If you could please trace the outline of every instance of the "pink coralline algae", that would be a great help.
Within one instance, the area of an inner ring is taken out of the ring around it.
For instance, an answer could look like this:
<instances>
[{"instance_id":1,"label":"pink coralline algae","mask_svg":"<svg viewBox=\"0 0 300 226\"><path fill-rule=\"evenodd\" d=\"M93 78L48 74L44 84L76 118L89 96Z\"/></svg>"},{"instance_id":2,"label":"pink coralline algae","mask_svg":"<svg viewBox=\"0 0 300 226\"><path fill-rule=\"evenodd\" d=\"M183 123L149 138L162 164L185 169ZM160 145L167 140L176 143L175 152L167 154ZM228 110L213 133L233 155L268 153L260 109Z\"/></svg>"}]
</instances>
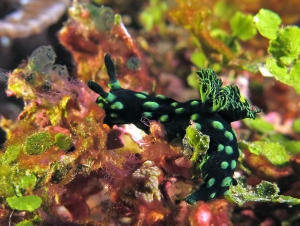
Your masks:
<instances>
[{"instance_id":1,"label":"pink coralline algae","mask_svg":"<svg viewBox=\"0 0 300 226\"><path fill-rule=\"evenodd\" d=\"M140 168L133 173L132 176L134 180L134 183L139 184L138 186L139 188L135 191L135 195L138 199L140 198L146 201L146 202L150 202L154 200L155 199L160 201L161 199L161 195L160 191L158 187L162 180L162 173L160 169L151 161L145 161Z\"/></svg>"}]
</instances>

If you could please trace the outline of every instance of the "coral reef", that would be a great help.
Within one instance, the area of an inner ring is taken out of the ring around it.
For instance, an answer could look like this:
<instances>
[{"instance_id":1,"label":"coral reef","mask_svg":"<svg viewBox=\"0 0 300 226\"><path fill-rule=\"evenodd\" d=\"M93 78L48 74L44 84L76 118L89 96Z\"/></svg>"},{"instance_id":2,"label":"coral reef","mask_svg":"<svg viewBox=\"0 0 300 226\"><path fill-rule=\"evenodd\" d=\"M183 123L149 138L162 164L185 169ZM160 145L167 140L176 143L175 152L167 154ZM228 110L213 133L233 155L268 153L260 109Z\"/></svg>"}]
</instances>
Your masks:
<instances>
[{"instance_id":1,"label":"coral reef","mask_svg":"<svg viewBox=\"0 0 300 226\"><path fill-rule=\"evenodd\" d=\"M103 72L103 54L109 52L114 58L117 65L117 71L118 77L124 88L131 88L136 90L150 92L154 83L149 77L146 69L147 67L138 46L127 31L123 23L120 15L114 14L112 9L108 7L99 7L89 4L79 4L75 3L69 9L69 13L70 17L66 24L59 34L59 40L73 55L77 69L77 77L86 82L91 79L104 85L107 80ZM80 28L81 33L77 32Z\"/></svg>"},{"instance_id":2,"label":"coral reef","mask_svg":"<svg viewBox=\"0 0 300 226\"><path fill-rule=\"evenodd\" d=\"M31 35L39 33L49 26L57 22L69 6L70 2L67 0L43 1L43 2L36 0L30 0L28 1L20 1L19 9L16 11L6 15L4 19L0 20L0 25L1 27L0 32L0 36L3 36L11 38L22 38L27 37Z\"/></svg>"},{"instance_id":3,"label":"coral reef","mask_svg":"<svg viewBox=\"0 0 300 226\"><path fill-rule=\"evenodd\" d=\"M22 21L15 21L12 25L21 26L19 30L14 27L8 31L5 26L0 26L1 55L1 65L8 65L11 58L5 51L12 50L11 54L18 55L16 70L8 71L0 69L1 87L9 97L0 96L0 128L5 131L6 139L0 148L0 225L229 225L296 225L299 220L300 207L299 180L300 121L299 104L299 57L300 53L299 28L294 25L299 18L295 5L288 14L282 10L290 8L289 3L283 3L277 0L270 2L257 2L217 0L136 1L112 1L108 0L82 1L46 1L36 10L32 10L37 1L13 1L0 2L1 22L7 24L9 17L22 12ZM29 43L20 45L28 50L24 52L14 44L36 31L43 34L45 39L36 40L38 36L28 36ZM69 4L68 17L44 31L50 24L48 18L58 20ZM19 98L18 102L24 102L22 111L10 106L8 101L14 97ZM45 41L50 34L54 36L61 27L54 44ZM50 18L57 6L61 7L57 14ZM10 33L11 44L4 43ZM33 22L41 26L37 29L31 26ZM23 26L30 23L29 29L24 31ZM33 44L41 46L34 50ZM62 48L69 52L67 56Z\"/></svg>"}]
</instances>

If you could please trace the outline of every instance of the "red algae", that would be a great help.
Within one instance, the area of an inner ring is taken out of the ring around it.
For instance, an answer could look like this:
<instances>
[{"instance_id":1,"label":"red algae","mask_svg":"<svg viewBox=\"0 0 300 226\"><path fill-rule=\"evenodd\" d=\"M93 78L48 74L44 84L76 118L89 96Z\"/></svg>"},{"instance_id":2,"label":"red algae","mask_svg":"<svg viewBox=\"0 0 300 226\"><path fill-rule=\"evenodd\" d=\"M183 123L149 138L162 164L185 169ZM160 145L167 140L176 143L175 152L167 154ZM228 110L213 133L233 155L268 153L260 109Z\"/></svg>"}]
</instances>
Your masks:
<instances>
[{"instance_id":1,"label":"red algae","mask_svg":"<svg viewBox=\"0 0 300 226\"><path fill-rule=\"evenodd\" d=\"M75 3L69 10L70 18L59 34L59 41L73 54L77 69L77 78L81 79L86 82L91 79L103 85L107 83L106 72L104 72L104 55L109 52L113 59L114 57L117 69L118 78L123 87L133 89L139 91L151 92L154 81L148 77L147 66L143 56L135 40L129 34L123 23L120 15L114 15L112 9L103 6L99 7L89 4L79 4Z\"/></svg>"}]
</instances>

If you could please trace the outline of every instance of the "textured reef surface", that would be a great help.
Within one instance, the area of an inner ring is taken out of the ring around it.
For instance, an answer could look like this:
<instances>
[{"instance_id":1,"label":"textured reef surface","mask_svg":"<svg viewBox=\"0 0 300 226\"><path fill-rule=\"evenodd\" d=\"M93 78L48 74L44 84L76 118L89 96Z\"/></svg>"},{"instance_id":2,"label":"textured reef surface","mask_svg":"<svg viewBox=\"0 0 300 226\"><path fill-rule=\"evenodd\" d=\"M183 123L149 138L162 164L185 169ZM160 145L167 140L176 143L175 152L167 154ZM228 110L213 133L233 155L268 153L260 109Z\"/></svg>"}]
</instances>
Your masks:
<instances>
[{"instance_id":1,"label":"textured reef surface","mask_svg":"<svg viewBox=\"0 0 300 226\"><path fill-rule=\"evenodd\" d=\"M109 0L77 1L58 0L54 1L20 1L2 0L0 4L0 53L0 139L0 225L32 226L37 225L104 225L115 226L204 225L296 225L300 218L300 141L299 81L300 67L300 28L293 24L299 16L298 0L290 0L293 4L280 1L258 1L251 4L246 0L176 0L172 1L144 0L115 1ZM281 16L267 9L274 9Z\"/></svg>"}]
</instances>

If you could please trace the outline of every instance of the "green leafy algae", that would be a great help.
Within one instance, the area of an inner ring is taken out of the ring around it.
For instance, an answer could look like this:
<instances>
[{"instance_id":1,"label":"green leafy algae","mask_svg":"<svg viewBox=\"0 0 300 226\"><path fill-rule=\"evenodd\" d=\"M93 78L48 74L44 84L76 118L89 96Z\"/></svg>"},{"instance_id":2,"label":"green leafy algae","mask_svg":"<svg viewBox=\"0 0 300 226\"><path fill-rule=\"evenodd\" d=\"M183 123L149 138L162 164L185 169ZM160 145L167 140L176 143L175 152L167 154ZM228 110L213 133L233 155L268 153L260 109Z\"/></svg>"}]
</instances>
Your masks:
<instances>
[{"instance_id":1,"label":"green leafy algae","mask_svg":"<svg viewBox=\"0 0 300 226\"><path fill-rule=\"evenodd\" d=\"M34 174L30 174L28 171L25 173L27 174L22 177L21 176L20 182L19 184L22 189L27 190L32 190L35 186L37 182L37 178Z\"/></svg>"},{"instance_id":2,"label":"green leafy algae","mask_svg":"<svg viewBox=\"0 0 300 226\"><path fill-rule=\"evenodd\" d=\"M297 119L293 121L292 128L294 132L299 133L300 133L300 119Z\"/></svg>"},{"instance_id":3,"label":"green leafy algae","mask_svg":"<svg viewBox=\"0 0 300 226\"><path fill-rule=\"evenodd\" d=\"M244 141L243 142L239 142L239 147L241 148L247 149L252 153L256 155L261 155L267 158L269 162L276 166L282 166L286 165L289 161L290 160L290 156L288 155L284 146L278 143L262 141L257 141L249 143Z\"/></svg>"},{"instance_id":4,"label":"green leafy algae","mask_svg":"<svg viewBox=\"0 0 300 226\"><path fill-rule=\"evenodd\" d=\"M56 133L54 140L55 138L54 144L61 149L65 151L69 150L72 145L72 143L73 143L71 138L62 133L58 133L57 135Z\"/></svg>"},{"instance_id":5,"label":"green leafy algae","mask_svg":"<svg viewBox=\"0 0 300 226\"><path fill-rule=\"evenodd\" d=\"M28 196L20 196L22 197L15 196L6 198L6 200L11 208L15 210L26 211L32 212L37 209L41 206L42 200L39 196L30 195Z\"/></svg>"},{"instance_id":6,"label":"green leafy algae","mask_svg":"<svg viewBox=\"0 0 300 226\"><path fill-rule=\"evenodd\" d=\"M2 163L6 164L10 164L16 160L22 151L22 145L16 144L8 146L1 160Z\"/></svg>"},{"instance_id":7,"label":"green leafy algae","mask_svg":"<svg viewBox=\"0 0 300 226\"><path fill-rule=\"evenodd\" d=\"M54 144L52 142L51 136L49 133L45 132L38 132L33 134L27 138L24 144L24 152L30 155L38 155L43 153Z\"/></svg>"},{"instance_id":8,"label":"green leafy algae","mask_svg":"<svg viewBox=\"0 0 300 226\"><path fill-rule=\"evenodd\" d=\"M194 163L198 161L201 157L201 156L205 155L207 150L208 150L209 146L210 139L209 136L203 134L199 131L197 130L195 125L193 124L186 128L186 134L183 140L185 155L190 158L190 160Z\"/></svg>"},{"instance_id":9,"label":"green leafy algae","mask_svg":"<svg viewBox=\"0 0 300 226\"><path fill-rule=\"evenodd\" d=\"M277 38L270 41L270 45L268 50L272 57L266 60L266 66L270 72L274 75L275 78L284 83L294 87L297 92L300 93L300 63L299 59L300 49L300 29L295 26L289 26L279 30L278 33Z\"/></svg>"},{"instance_id":10,"label":"green leafy algae","mask_svg":"<svg viewBox=\"0 0 300 226\"><path fill-rule=\"evenodd\" d=\"M15 225L17 226L31 226L35 225L31 222L27 220L25 220L17 224Z\"/></svg>"},{"instance_id":11,"label":"green leafy algae","mask_svg":"<svg viewBox=\"0 0 300 226\"><path fill-rule=\"evenodd\" d=\"M149 6L147 7L141 12L140 17L141 23L142 23L145 30L150 31L152 30L154 26L155 26L161 29L158 30L161 30L165 28L165 15L167 11L168 7L168 4L164 1L154 0L150 0L149 2Z\"/></svg>"},{"instance_id":12,"label":"green leafy algae","mask_svg":"<svg viewBox=\"0 0 300 226\"><path fill-rule=\"evenodd\" d=\"M278 14L266 9L260 9L258 13L254 16L253 20L255 24L256 28L257 28L261 35L269 39L274 39L277 37L277 33L279 29L279 25L281 24L281 19Z\"/></svg>"},{"instance_id":13,"label":"green leafy algae","mask_svg":"<svg viewBox=\"0 0 300 226\"><path fill-rule=\"evenodd\" d=\"M288 65L294 60L298 59L298 58L300 51L300 30L298 27L294 26L289 26L279 30L276 38L270 41L270 45L268 49L269 53L277 60L281 60L284 66Z\"/></svg>"},{"instance_id":14,"label":"green leafy algae","mask_svg":"<svg viewBox=\"0 0 300 226\"><path fill-rule=\"evenodd\" d=\"M246 184L244 179L238 179L237 182L238 182L236 186L231 186L228 192L225 197L228 200L238 204L240 206L248 202L267 202L282 203L286 203L290 205L296 205L300 204L300 199L294 198L289 196L279 195L278 196L279 190L278 186L274 183L263 181L260 183L254 188L251 186Z\"/></svg>"},{"instance_id":15,"label":"green leafy algae","mask_svg":"<svg viewBox=\"0 0 300 226\"><path fill-rule=\"evenodd\" d=\"M292 140L288 141L286 141L281 144L285 147L285 148L289 154L299 154L300 152L300 141Z\"/></svg>"},{"instance_id":16,"label":"green leafy algae","mask_svg":"<svg viewBox=\"0 0 300 226\"><path fill-rule=\"evenodd\" d=\"M242 121L252 130L254 130L261 133L266 134L267 134L274 131L274 125L266 121L259 117L254 120L249 119L247 118Z\"/></svg>"},{"instance_id":17,"label":"green leafy algae","mask_svg":"<svg viewBox=\"0 0 300 226\"><path fill-rule=\"evenodd\" d=\"M256 35L257 31L254 25L252 15L248 15L244 14L241 12L236 12L230 21L230 23L232 31L232 35L233 37L237 37L242 40L244 41L248 40L252 38Z\"/></svg>"}]
</instances>

